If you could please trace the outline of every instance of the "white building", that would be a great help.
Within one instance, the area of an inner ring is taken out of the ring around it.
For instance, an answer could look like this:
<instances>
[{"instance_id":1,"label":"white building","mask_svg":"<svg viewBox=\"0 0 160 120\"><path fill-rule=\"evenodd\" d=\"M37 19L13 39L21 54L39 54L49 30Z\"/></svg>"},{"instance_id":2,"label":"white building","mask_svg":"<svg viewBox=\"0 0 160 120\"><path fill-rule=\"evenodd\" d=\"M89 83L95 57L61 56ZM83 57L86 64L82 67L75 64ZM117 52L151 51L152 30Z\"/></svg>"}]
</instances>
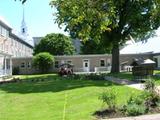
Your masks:
<instances>
[{"instance_id":1,"label":"white building","mask_svg":"<svg viewBox=\"0 0 160 120\"><path fill-rule=\"evenodd\" d=\"M26 57L31 57L33 52L33 47L31 43L30 45L28 41L27 43L26 40L19 36L14 33L11 27L3 18L4 17L0 17L0 76L12 75L12 58Z\"/></svg>"}]
</instances>

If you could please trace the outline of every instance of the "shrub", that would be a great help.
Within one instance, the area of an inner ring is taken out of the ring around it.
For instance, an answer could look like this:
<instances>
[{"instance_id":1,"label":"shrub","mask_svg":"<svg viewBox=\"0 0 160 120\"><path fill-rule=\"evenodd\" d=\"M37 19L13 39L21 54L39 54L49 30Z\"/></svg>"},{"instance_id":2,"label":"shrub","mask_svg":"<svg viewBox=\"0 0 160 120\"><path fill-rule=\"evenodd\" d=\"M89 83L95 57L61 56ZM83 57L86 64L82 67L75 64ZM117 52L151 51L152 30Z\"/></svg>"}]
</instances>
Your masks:
<instances>
[{"instance_id":1,"label":"shrub","mask_svg":"<svg viewBox=\"0 0 160 120\"><path fill-rule=\"evenodd\" d=\"M105 102L108 106L108 107L111 111L115 111L116 109L116 101L117 103L116 98L117 94L115 90L113 89L115 88L111 88L109 89L108 89L100 95L99 99L103 101L104 104Z\"/></svg>"},{"instance_id":2,"label":"shrub","mask_svg":"<svg viewBox=\"0 0 160 120\"><path fill-rule=\"evenodd\" d=\"M150 93L152 92L148 93L148 97L146 98L145 103L146 107L149 109L153 107L157 107L159 105L160 101L160 97L156 92Z\"/></svg>"},{"instance_id":3,"label":"shrub","mask_svg":"<svg viewBox=\"0 0 160 120\"><path fill-rule=\"evenodd\" d=\"M127 116L134 116L143 114L147 112L147 107L146 109L145 102L146 94L142 93L144 94L136 95L132 95L127 102L127 103L128 104L123 106L123 110Z\"/></svg>"},{"instance_id":4,"label":"shrub","mask_svg":"<svg viewBox=\"0 0 160 120\"><path fill-rule=\"evenodd\" d=\"M14 67L13 69L13 73L11 74L15 75L19 75L20 69L19 71L19 67Z\"/></svg>"},{"instance_id":5,"label":"shrub","mask_svg":"<svg viewBox=\"0 0 160 120\"><path fill-rule=\"evenodd\" d=\"M92 74L85 75L86 79L93 80L104 80L105 74L103 74L91 73Z\"/></svg>"},{"instance_id":6,"label":"shrub","mask_svg":"<svg viewBox=\"0 0 160 120\"><path fill-rule=\"evenodd\" d=\"M140 99L137 97L135 97L131 96L127 102L128 106L130 104L138 104L136 105L142 104L142 99Z\"/></svg>"},{"instance_id":7,"label":"shrub","mask_svg":"<svg viewBox=\"0 0 160 120\"><path fill-rule=\"evenodd\" d=\"M135 103L131 103L133 104L128 104L125 109L126 109L126 115L130 116L134 116L141 115L145 113L146 113L146 108L144 104L141 104L139 105Z\"/></svg>"},{"instance_id":8,"label":"shrub","mask_svg":"<svg viewBox=\"0 0 160 120\"><path fill-rule=\"evenodd\" d=\"M151 79L150 79L146 81L145 84L145 89L148 93L148 97L146 98L146 102L145 103L148 109L152 108L150 107L154 107L158 106L159 102L160 104L160 97L157 92L156 89L155 85L155 81Z\"/></svg>"},{"instance_id":9,"label":"shrub","mask_svg":"<svg viewBox=\"0 0 160 120\"><path fill-rule=\"evenodd\" d=\"M33 61L33 65L40 70L41 73L47 73L49 69L53 66L54 58L51 54L46 52L41 52L43 53L40 53L35 56L34 55Z\"/></svg>"},{"instance_id":10,"label":"shrub","mask_svg":"<svg viewBox=\"0 0 160 120\"><path fill-rule=\"evenodd\" d=\"M145 81L145 90L149 91L150 92L154 92L155 90L155 80L151 79L149 79Z\"/></svg>"}]
</instances>

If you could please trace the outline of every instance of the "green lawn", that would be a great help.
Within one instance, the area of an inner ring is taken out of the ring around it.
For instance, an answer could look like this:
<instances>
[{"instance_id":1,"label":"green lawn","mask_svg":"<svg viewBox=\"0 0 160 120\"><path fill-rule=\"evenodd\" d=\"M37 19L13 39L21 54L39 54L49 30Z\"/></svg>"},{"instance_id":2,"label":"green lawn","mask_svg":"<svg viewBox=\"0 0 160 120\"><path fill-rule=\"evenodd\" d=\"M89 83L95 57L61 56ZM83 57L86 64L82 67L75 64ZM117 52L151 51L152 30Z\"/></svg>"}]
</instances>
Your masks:
<instances>
[{"instance_id":1,"label":"green lawn","mask_svg":"<svg viewBox=\"0 0 160 120\"><path fill-rule=\"evenodd\" d=\"M152 79L154 79L157 85L160 85L160 76L159 77L157 76L153 77ZM159 76L160 74L160 70L155 70L154 73L156 76L158 74Z\"/></svg>"},{"instance_id":2,"label":"green lawn","mask_svg":"<svg viewBox=\"0 0 160 120\"><path fill-rule=\"evenodd\" d=\"M125 103L131 94L132 92L139 93L140 91L120 85L116 85L106 81L79 80L66 79L58 77L57 75L31 75L29 76L20 76L27 81L26 82L18 83L12 83L0 85L0 120L92 120L96 118L93 115L94 112L103 108L102 102L98 98L99 94L108 88L113 87L117 90L118 96L118 104L121 105ZM42 82L29 82L33 79L41 79L46 79Z\"/></svg>"},{"instance_id":3,"label":"green lawn","mask_svg":"<svg viewBox=\"0 0 160 120\"><path fill-rule=\"evenodd\" d=\"M116 74L110 73L108 75L112 76L123 79L132 80L133 80L133 77L132 72L121 72L117 74L116 72Z\"/></svg>"}]
</instances>

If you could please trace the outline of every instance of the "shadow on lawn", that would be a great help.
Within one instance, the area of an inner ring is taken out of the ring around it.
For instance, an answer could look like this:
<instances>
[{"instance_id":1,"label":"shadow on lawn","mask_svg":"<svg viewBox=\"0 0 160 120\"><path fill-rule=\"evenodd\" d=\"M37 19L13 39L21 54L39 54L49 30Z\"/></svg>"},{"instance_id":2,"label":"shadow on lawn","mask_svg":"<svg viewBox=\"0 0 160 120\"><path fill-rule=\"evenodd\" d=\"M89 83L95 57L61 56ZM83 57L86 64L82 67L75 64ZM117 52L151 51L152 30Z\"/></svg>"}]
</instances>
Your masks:
<instances>
[{"instance_id":1,"label":"shadow on lawn","mask_svg":"<svg viewBox=\"0 0 160 120\"><path fill-rule=\"evenodd\" d=\"M25 81L17 83L12 83L0 85L0 90L7 91L5 92L12 93L20 93L22 94L31 93L50 92L58 92L62 91L67 90L78 88L94 86L102 87L109 86L113 85L113 83L107 81L97 80L78 80L62 78L55 75L49 75L47 76L34 77L30 78L29 77L23 80ZM35 82L31 81L35 79L37 80L39 79L43 79L44 81Z\"/></svg>"}]
</instances>

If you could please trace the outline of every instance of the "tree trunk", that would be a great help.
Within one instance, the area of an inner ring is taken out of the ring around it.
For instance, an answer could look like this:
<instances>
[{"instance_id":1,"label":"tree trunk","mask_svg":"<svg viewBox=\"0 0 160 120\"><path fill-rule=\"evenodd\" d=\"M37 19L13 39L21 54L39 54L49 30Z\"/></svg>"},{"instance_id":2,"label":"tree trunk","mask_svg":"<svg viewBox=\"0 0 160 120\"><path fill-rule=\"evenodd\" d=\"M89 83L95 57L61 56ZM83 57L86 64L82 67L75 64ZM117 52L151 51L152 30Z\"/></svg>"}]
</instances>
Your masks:
<instances>
[{"instance_id":1,"label":"tree trunk","mask_svg":"<svg viewBox=\"0 0 160 120\"><path fill-rule=\"evenodd\" d=\"M120 69L119 68L119 44L117 43L118 44L114 44L112 50L112 64L111 73L119 73Z\"/></svg>"}]
</instances>

